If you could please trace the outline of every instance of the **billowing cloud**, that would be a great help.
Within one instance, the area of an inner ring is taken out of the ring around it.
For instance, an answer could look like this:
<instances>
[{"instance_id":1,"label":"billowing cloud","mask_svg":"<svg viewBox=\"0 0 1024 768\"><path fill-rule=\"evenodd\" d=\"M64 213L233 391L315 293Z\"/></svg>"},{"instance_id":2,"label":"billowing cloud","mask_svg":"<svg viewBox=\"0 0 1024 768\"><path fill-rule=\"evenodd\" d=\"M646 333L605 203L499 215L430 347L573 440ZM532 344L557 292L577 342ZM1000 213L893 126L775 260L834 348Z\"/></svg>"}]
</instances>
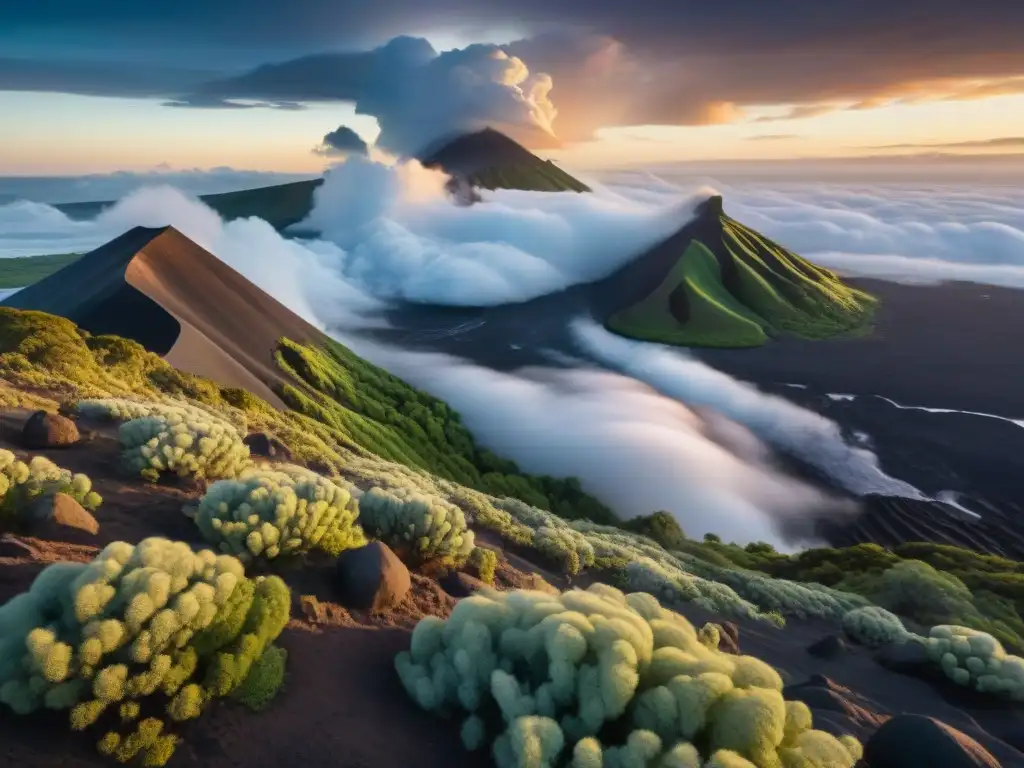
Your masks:
<instances>
[{"instance_id":1,"label":"billowing cloud","mask_svg":"<svg viewBox=\"0 0 1024 768\"><path fill-rule=\"evenodd\" d=\"M238 77L214 81L176 103L204 107L217 103L236 104L241 99L272 102L342 100L354 103L357 113L375 116L382 130L376 144L388 151L409 155L422 151L427 145L452 133L496 127L535 146L556 144L551 127L557 111L548 97L553 82L546 74L532 73L521 59L494 45L479 45L438 53L422 38L399 37L371 51L310 56L274 65L266 65Z\"/></svg>"},{"instance_id":2,"label":"billowing cloud","mask_svg":"<svg viewBox=\"0 0 1024 768\"><path fill-rule=\"evenodd\" d=\"M328 156L346 156L351 154L364 155L368 153L368 145L353 129L343 125L325 135L320 145L313 149L313 153Z\"/></svg>"},{"instance_id":3,"label":"billowing cloud","mask_svg":"<svg viewBox=\"0 0 1024 768\"><path fill-rule=\"evenodd\" d=\"M766 4L745 0L698 4L651 0L514 0L480 3L463 0L395 0L370 6L350 0L299 0L283 5L265 0L223 0L215 13L201 0L181 0L172 8L110 0L84 8L70 0L53 0L44 13L32 3L9 3L0 9L0 49L16 51L19 58L0 60L0 88L128 95L189 95L175 103L197 106L247 105L244 99L279 108L314 100L365 100L367 113L395 119L384 135L397 147L403 144L400 122L409 116L390 101L399 97L415 115L422 109L430 124L466 122L469 114L492 122L512 114L514 124L537 124L536 146L552 124L563 141L590 138L597 128L648 124L692 125L739 120L747 108L780 105L791 108L785 119L797 119L835 109L868 109L886 104L972 98L1024 92L1023 5L1005 0L982 0L967 5L957 0L875 0L810 9L802 0ZM520 39L501 47L510 60L488 64L494 48L471 46L426 68L437 55L426 42L397 36L398 43L381 45L394 36L477 29L484 40L521 30ZM206 87L181 67L179 40L187 34L196 60L213 72ZM463 70L492 72L468 89ZM514 86L505 77L520 70L513 60L524 62L528 75ZM68 60L66 39L77 39L81 60ZM448 93L433 109L417 95ZM406 92L402 72L418 72ZM550 101L559 106L554 121Z\"/></svg>"}]
</instances>

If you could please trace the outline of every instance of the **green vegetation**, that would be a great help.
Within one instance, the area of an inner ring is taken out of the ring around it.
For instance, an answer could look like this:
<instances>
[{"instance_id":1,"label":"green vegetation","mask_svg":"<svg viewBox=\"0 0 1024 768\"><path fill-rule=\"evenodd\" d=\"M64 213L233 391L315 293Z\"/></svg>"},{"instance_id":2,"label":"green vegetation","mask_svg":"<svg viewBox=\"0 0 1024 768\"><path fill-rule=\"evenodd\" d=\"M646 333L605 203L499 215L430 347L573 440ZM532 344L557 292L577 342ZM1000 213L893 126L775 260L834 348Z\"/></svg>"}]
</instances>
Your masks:
<instances>
[{"instance_id":1,"label":"green vegetation","mask_svg":"<svg viewBox=\"0 0 1024 768\"><path fill-rule=\"evenodd\" d=\"M868 329L873 317L876 300L867 294L844 285L834 272L814 265L725 215L721 210L721 198L712 198L694 225L694 236L684 253L651 294L612 315L606 323L611 330L633 338L687 346L746 347L762 345L769 337L786 335L818 340Z\"/></svg>"},{"instance_id":2,"label":"green vegetation","mask_svg":"<svg viewBox=\"0 0 1024 768\"><path fill-rule=\"evenodd\" d=\"M722 281L721 269L714 255L699 241L692 242L658 288L644 300L612 316L608 322L609 329L625 335L663 343L686 346L733 347L752 347L762 345L767 339L764 328L767 323L746 307L726 289Z\"/></svg>"},{"instance_id":3,"label":"green vegetation","mask_svg":"<svg viewBox=\"0 0 1024 768\"><path fill-rule=\"evenodd\" d=\"M931 629L928 638L923 640L932 660L940 665L947 676L957 684L971 687L981 692L1004 696L1016 701L1024 701L1024 659L1007 654L998 640L985 633L959 626L936 626Z\"/></svg>"},{"instance_id":4,"label":"green vegetation","mask_svg":"<svg viewBox=\"0 0 1024 768\"><path fill-rule=\"evenodd\" d=\"M471 174L467 179L473 186L492 190L499 189L524 190L547 192L591 192L590 188L550 161L542 161L538 159L537 163L526 165L508 165L494 166L478 170Z\"/></svg>"},{"instance_id":5,"label":"green vegetation","mask_svg":"<svg viewBox=\"0 0 1024 768\"><path fill-rule=\"evenodd\" d=\"M862 746L850 736L838 738L812 728L812 713L804 703L784 701L782 679L772 667L753 657L727 655L701 638L687 619L662 607L650 594L625 594L610 586L597 583L585 591L573 590L557 595L517 590L474 595L459 602L447 620L427 616L415 627L410 651L398 654L395 665L406 691L423 709L440 714L465 713L462 735L465 748L475 751L490 742L494 761L501 768L549 768L553 766L698 766L715 757L722 764L786 765L792 768L851 768L862 757Z\"/></svg>"},{"instance_id":6,"label":"green vegetation","mask_svg":"<svg viewBox=\"0 0 1024 768\"><path fill-rule=\"evenodd\" d=\"M83 254L77 253L47 255L0 259L0 289L19 288L33 284L77 260Z\"/></svg>"},{"instance_id":7,"label":"green vegetation","mask_svg":"<svg viewBox=\"0 0 1024 768\"><path fill-rule=\"evenodd\" d=\"M205 539L222 551L230 553L246 563L255 559L268 560L318 549L333 555L365 543L363 533L356 521L359 512L350 486L342 480L330 480L299 466L281 464L271 467L260 467L243 472L238 479L218 481L211 486L201 500L193 516Z\"/></svg>"},{"instance_id":8,"label":"green vegetation","mask_svg":"<svg viewBox=\"0 0 1024 768\"><path fill-rule=\"evenodd\" d=\"M179 739L165 732L160 713L175 722L196 718L212 700L234 694L255 704L268 701L284 677L276 671L282 660L266 654L288 620L291 593L278 577L247 579L239 560L207 550L195 553L185 544L152 537L134 545L116 541L103 549L91 563L57 563L40 572L29 590L0 606L0 701L18 714L28 714L43 708L68 712L72 730L99 732L98 751L126 763L140 757L143 765L162 766L172 755Z\"/></svg>"},{"instance_id":9,"label":"green vegetation","mask_svg":"<svg viewBox=\"0 0 1024 768\"><path fill-rule=\"evenodd\" d=\"M179 406L167 405L156 414L133 419L122 424L118 431L122 464L128 472L156 482L162 474L210 479L236 477L251 465L249 448L242 442L244 433L225 420L206 413L197 418L189 413L200 409L186 409Z\"/></svg>"},{"instance_id":10,"label":"green vegetation","mask_svg":"<svg viewBox=\"0 0 1024 768\"><path fill-rule=\"evenodd\" d=\"M238 218L257 217L263 219L279 230L283 229L304 219L312 208L314 191L324 182L320 178L239 191L206 195L199 198L226 220ZM113 201L58 204L54 206L73 219L83 219L94 218L106 208L113 205Z\"/></svg>"},{"instance_id":11,"label":"green vegetation","mask_svg":"<svg viewBox=\"0 0 1024 768\"><path fill-rule=\"evenodd\" d=\"M72 497L86 509L95 510L102 502L100 495L93 491L90 478L82 473L74 474L57 466L45 456L35 456L26 463L20 460L11 452L0 448L0 532L20 526L23 515L28 512L35 501L45 495L64 493Z\"/></svg>"},{"instance_id":12,"label":"green vegetation","mask_svg":"<svg viewBox=\"0 0 1024 768\"><path fill-rule=\"evenodd\" d=\"M866 597L876 604L924 626L951 624L964 626L991 634L1008 647L1024 651L1024 563L948 545L920 542L902 544L888 550L874 544L863 544L841 549L822 548L809 550L790 556L777 553L768 545L751 545L745 548L718 542L704 542L698 555L709 561L717 559L741 568L760 571L775 578L799 582L814 582Z\"/></svg>"},{"instance_id":13,"label":"green vegetation","mask_svg":"<svg viewBox=\"0 0 1024 768\"><path fill-rule=\"evenodd\" d=\"M359 498L359 522L369 537L383 541L404 561L415 567L430 562L447 568L458 567L465 563L474 549L475 541L473 532L468 529L464 513L459 507L441 499L412 492L390 491L372 488Z\"/></svg>"},{"instance_id":14,"label":"green vegetation","mask_svg":"<svg viewBox=\"0 0 1024 768\"><path fill-rule=\"evenodd\" d=\"M278 366L295 380L296 386L286 385L280 393L286 404L316 423L348 436L352 443L379 457L417 468L497 497L508 496L568 518L584 517L601 522L614 522L615 516L607 507L583 492L577 480L525 475L516 464L478 447L456 412L443 402L406 384L400 379L363 360L342 345L329 340L322 349L282 339L276 357Z\"/></svg>"},{"instance_id":15,"label":"green vegetation","mask_svg":"<svg viewBox=\"0 0 1024 768\"><path fill-rule=\"evenodd\" d=\"M686 541L685 534L674 516L665 511L658 511L648 515L635 517L622 522L622 528L651 538L667 550L677 549L683 546Z\"/></svg>"}]
</instances>

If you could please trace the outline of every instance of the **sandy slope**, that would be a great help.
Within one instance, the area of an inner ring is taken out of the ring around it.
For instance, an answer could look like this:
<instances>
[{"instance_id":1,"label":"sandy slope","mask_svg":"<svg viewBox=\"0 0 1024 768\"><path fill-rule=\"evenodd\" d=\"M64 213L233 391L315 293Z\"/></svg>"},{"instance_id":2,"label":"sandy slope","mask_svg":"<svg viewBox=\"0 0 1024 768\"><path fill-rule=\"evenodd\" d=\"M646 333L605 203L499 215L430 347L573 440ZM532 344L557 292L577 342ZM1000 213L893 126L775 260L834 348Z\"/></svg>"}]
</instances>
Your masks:
<instances>
[{"instance_id":1,"label":"sandy slope","mask_svg":"<svg viewBox=\"0 0 1024 768\"><path fill-rule=\"evenodd\" d=\"M13 295L5 303L12 307L40 310L67 317L94 333L108 333L134 339L183 370L210 377L227 386L242 387L280 406L281 402L271 389L280 376L271 358L277 341L283 336L301 342L322 339L320 332L204 249L173 228L156 229L137 227L42 281Z\"/></svg>"}]
</instances>

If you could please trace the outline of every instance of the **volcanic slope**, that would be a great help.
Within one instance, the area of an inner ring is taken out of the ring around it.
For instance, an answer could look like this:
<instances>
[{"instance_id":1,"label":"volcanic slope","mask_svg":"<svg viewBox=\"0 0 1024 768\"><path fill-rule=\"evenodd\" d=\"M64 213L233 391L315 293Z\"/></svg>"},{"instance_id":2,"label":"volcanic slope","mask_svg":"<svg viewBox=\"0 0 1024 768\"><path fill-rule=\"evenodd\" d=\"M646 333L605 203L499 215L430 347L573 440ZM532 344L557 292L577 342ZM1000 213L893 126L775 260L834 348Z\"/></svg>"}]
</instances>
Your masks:
<instances>
[{"instance_id":1,"label":"volcanic slope","mask_svg":"<svg viewBox=\"0 0 1024 768\"><path fill-rule=\"evenodd\" d=\"M816 340L858 331L870 325L876 302L870 295L845 285L835 273L817 266L725 215L721 197L715 196L703 203L694 222L637 262L627 282L614 281L628 298L607 320L607 328L622 335L643 340L686 346L723 347L751 347L763 345L772 336L788 335Z\"/></svg>"},{"instance_id":2,"label":"volcanic slope","mask_svg":"<svg viewBox=\"0 0 1024 768\"><path fill-rule=\"evenodd\" d=\"M550 192L589 192L590 188L548 160L542 160L512 139L494 129L487 128L480 131L461 135L444 143L439 147L433 147L422 153L421 162L425 167L441 169L452 176L466 179L472 186L487 189L511 189Z\"/></svg>"},{"instance_id":3,"label":"volcanic slope","mask_svg":"<svg viewBox=\"0 0 1024 768\"><path fill-rule=\"evenodd\" d=\"M300 343L321 343L325 338L319 331L174 228L150 228L136 227L41 281L7 298L3 304L20 309L37 310L68 318L93 334L109 334L131 339L162 356L175 367L219 381L224 385L244 388L277 405L282 405L272 388L280 379L280 372L274 363L274 352L282 336Z\"/></svg>"}]
</instances>

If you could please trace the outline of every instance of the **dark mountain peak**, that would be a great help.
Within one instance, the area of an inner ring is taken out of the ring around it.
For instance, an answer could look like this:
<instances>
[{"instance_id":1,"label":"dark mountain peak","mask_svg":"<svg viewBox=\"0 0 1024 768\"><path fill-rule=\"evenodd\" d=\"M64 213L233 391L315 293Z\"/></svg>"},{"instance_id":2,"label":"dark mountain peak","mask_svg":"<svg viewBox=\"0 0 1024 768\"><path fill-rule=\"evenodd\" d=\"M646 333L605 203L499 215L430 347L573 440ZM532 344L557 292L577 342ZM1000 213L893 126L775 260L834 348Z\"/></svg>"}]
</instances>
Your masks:
<instances>
[{"instance_id":1,"label":"dark mountain peak","mask_svg":"<svg viewBox=\"0 0 1024 768\"><path fill-rule=\"evenodd\" d=\"M492 128L488 127L478 131L447 138L434 144L420 160L425 167L439 167L449 173L456 173L470 175L485 168L523 165L532 166L541 165L545 162L514 140Z\"/></svg>"},{"instance_id":2,"label":"dark mountain peak","mask_svg":"<svg viewBox=\"0 0 1024 768\"><path fill-rule=\"evenodd\" d=\"M724 215L723 197L720 195L715 195L708 198L697 206L696 211L697 216L703 218L718 218Z\"/></svg>"}]
</instances>

